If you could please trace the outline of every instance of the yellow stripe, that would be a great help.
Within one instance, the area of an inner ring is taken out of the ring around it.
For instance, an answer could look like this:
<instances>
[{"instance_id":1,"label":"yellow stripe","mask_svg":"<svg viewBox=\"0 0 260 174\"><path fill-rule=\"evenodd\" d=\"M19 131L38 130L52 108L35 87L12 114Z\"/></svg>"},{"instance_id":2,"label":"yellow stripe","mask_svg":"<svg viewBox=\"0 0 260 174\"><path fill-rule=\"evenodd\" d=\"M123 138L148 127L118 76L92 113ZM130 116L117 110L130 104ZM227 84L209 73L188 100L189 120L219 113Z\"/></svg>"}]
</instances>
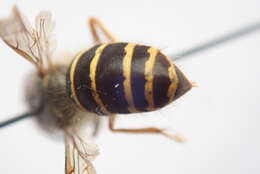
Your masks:
<instances>
[{"instance_id":1,"label":"yellow stripe","mask_svg":"<svg viewBox=\"0 0 260 174\"><path fill-rule=\"evenodd\" d=\"M137 112L136 107L135 109L133 98L131 86L131 65L133 53L134 49L136 44L129 43L124 49L126 53L126 54L123 59L123 75L125 79L123 83L124 87L125 98L128 104L128 110L131 112Z\"/></svg>"},{"instance_id":2,"label":"yellow stripe","mask_svg":"<svg viewBox=\"0 0 260 174\"><path fill-rule=\"evenodd\" d=\"M145 85L145 97L148 103L147 111L148 110L152 110L156 109L154 107L153 90L153 69L155 62L158 51L158 49L150 47L147 51L150 55L148 59L145 63L145 71L144 73L146 82Z\"/></svg>"},{"instance_id":3,"label":"yellow stripe","mask_svg":"<svg viewBox=\"0 0 260 174\"><path fill-rule=\"evenodd\" d=\"M90 75L89 73L91 81L92 95L94 99L98 106L100 106L101 111L106 114L110 114L103 103L102 100L101 100L96 88L96 78L95 80L96 74L96 68L99 61L100 56L103 50L108 44L104 44L100 45L97 49L95 53L95 55L92 60L90 64Z\"/></svg>"},{"instance_id":4,"label":"yellow stripe","mask_svg":"<svg viewBox=\"0 0 260 174\"><path fill-rule=\"evenodd\" d=\"M77 64L78 64L78 62L80 59L82 55L82 54L86 52L86 50L82 51L78 54L77 55L74 59L71 66L70 73L71 88L72 96L77 105L82 109L85 109L86 110L80 102L76 94L76 91L74 83L74 76Z\"/></svg>"},{"instance_id":5,"label":"yellow stripe","mask_svg":"<svg viewBox=\"0 0 260 174\"><path fill-rule=\"evenodd\" d=\"M168 96L169 100L170 103L173 99L175 95L175 93L177 89L178 84L178 80L176 72L173 64L170 61L171 65L168 69L168 75L171 82L171 84L169 85L167 93L167 98Z\"/></svg>"},{"instance_id":6,"label":"yellow stripe","mask_svg":"<svg viewBox=\"0 0 260 174\"><path fill-rule=\"evenodd\" d=\"M173 62L166 56L165 57L166 59L170 65L170 67L168 69L168 75L171 82L171 83L168 88L167 95L168 99L169 97L169 102L170 102L174 99L175 93L177 89L178 85L178 79L175 69Z\"/></svg>"}]
</instances>

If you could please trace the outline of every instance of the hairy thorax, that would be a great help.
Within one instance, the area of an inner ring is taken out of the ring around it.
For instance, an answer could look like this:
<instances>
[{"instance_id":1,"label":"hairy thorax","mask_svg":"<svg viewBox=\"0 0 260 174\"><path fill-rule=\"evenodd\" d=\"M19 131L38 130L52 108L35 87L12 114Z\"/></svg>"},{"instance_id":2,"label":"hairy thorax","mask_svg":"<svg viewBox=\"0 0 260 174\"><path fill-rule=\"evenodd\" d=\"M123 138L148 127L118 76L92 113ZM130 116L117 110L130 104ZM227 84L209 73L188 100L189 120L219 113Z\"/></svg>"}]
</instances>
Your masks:
<instances>
[{"instance_id":1,"label":"hairy thorax","mask_svg":"<svg viewBox=\"0 0 260 174\"><path fill-rule=\"evenodd\" d=\"M49 130L58 129L63 129L70 126L75 126L73 125L78 124L88 119L90 119L92 114L81 110L73 101L69 95L66 88L66 75L68 67L63 65L55 66L55 71L51 71L45 74L44 77L40 77L36 72L32 75L30 75L27 83L26 94L26 99L31 111L37 111L36 117L40 123L40 125Z\"/></svg>"}]
</instances>

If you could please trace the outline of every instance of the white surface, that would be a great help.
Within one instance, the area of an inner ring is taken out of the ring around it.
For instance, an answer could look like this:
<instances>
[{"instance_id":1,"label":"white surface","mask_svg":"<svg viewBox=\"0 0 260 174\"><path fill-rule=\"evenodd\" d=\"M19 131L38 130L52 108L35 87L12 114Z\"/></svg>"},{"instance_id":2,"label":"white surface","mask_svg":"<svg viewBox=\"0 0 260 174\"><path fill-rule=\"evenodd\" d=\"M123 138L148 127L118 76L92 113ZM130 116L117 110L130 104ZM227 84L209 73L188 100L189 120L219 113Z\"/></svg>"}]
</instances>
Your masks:
<instances>
[{"instance_id":1,"label":"white surface","mask_svg":"<svg viewBox=\"0 0 260 174\"><path fill-rule=\"evenodd\" d=\"M164 127L172 127L185 135L188 141L185 145L178 144L160 136L154 135L136 135L114 134L108 131L107 124L103 124L103 128L96 140L101 149L101 155L93 162L99 174L131 174L135 173L152 174L191 174L217 174L222 173L233 174L258 174L260 170L260 143L259 128L260 120L259 93L260 85L259 81L260 69L260 32L258 32L193 56L185 60L176 63L185 73L189 79L198 83L198 87L193 90L176 102L164 109L153 113L121 117L117 123L118 127L140 127L150 125ZM93 1L77 0L67 2L50 0L40 1L19 0L18 6L33 21L34 17L40 10L45 9L52 11L57 21L56 32L60 51L74 51L91 46L91 39L86 24L87 17L92 16L99 17L112 32L121 40L142 43L159 47L167 53L173 53L192 46L260 19L260 2L256 0L221 0L217 1L199 0L195 1L185 0L173 1L147 0L143 1L135 0L122 1L112 0L105 1L97 0ZM33 119L30 119L1 130L0 135L0 171L5 174L24 173L33 174L64 173L64 147L62 143L52 140L39 130ZM1 100L0 121L26 110L23 100L23 82L27 74L33 67L0 42L1 67L0 71L1 87ZM16 3L15 1L1 1L0 16L6 15L10 10L10 5Z\"/></svg>"}]
</instances>

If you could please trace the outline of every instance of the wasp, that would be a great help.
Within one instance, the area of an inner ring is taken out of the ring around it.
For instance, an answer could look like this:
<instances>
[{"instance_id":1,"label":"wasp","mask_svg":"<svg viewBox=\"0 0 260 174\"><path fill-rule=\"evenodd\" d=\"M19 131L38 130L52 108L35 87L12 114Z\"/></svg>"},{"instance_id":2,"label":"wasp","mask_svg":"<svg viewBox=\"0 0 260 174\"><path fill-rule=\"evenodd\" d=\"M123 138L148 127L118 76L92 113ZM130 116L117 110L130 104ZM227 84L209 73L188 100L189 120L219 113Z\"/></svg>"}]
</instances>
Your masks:
<instances>
[{"instance_id":1,"label":"wasp","mask_svg":"<svg viewBox=\"0 0 260 174\"><path fill-rule=\"evenodd\" d=\"M92 125L94 128L94 133L98 128L98 124L100 116L108 116L110 130L114 132L141 133L156 133L164 135L180 142L182 138L176 134L172 134L163 129L152 127L134 129L116 128L114 125L117 114L126 114L148 112L160 109L174 101L183 95L192 88L192 84L172 61L158 49L150 46L124 42L119 42L103 25L97 18L90 18L88 24L94 40L96 44L91 48L82 51L75 55L70 64L55 63L53 60L56 42L53 36L54 24L51 13L47 11L43 11L38 14L35 20L35 26L33 28L17 7L14 7L12 13L8 18L0 20L0 37L7 45L22 57L35 66L36 70L30 77L28 83L30 87L26 89L26 96L28 105L31 111L42 125L59 130L63 133L65 141L65 174L96 174L95 170L91 162L98 154L98 147L91 141L91 137L83 135L86 129L84 125ZM100 37L97 31L98 29L104 34L108 42L101 41Z\"/></svg>"}]
</instances>

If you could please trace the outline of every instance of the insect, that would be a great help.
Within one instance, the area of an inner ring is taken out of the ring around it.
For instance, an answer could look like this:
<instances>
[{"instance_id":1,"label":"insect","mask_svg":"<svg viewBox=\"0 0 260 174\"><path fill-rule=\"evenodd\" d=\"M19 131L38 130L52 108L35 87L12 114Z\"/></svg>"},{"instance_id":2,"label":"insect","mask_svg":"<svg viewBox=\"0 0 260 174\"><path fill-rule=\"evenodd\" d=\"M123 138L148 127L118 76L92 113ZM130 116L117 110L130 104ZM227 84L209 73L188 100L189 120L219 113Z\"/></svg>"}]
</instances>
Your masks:
<instances>
[{"instance_id":1,"label":"insect","mask_svg":"<svg viewBox=\"0 0 260 174\"><path fill-rule=\"evenodd\" d=\"M92 18L88 21L92 35L96 45L89 49L81 52L75 56L70 64L62 64L54 63L52 59L55 46L55 40L53 36L54 23L50 12L45 11L39 13L35 20L35 28L32 27L27 20L15 6L12 15L8 18L0 20L0 36L5 43L17 53L35 66L36 70L30 78L31 87L27 91L27 101L31 111L42 124L49 128L63 131L65 139L65 152L66 150L65 168L66 174L96 174L95 170L90 161L98 155L98 149L88 136L84 136L85 125L92 125L94 128L93 134L98 130L99 117L103 115L109 116L109 127L111 131L118 132L141 133L158 133L166 136L178 141L182 141L181 137L175 134L168 133L166 130L153 127L134 129L117 129L114 125L116 114L125 114L154 111L159 109L172 102L183 95L192 88L192 84L171 60L158 49L148 46L131 43L120 42L103 26L99 20ZM110 42L102 42L97 31L98 27Z\"/></svg>"}]
</instances>

